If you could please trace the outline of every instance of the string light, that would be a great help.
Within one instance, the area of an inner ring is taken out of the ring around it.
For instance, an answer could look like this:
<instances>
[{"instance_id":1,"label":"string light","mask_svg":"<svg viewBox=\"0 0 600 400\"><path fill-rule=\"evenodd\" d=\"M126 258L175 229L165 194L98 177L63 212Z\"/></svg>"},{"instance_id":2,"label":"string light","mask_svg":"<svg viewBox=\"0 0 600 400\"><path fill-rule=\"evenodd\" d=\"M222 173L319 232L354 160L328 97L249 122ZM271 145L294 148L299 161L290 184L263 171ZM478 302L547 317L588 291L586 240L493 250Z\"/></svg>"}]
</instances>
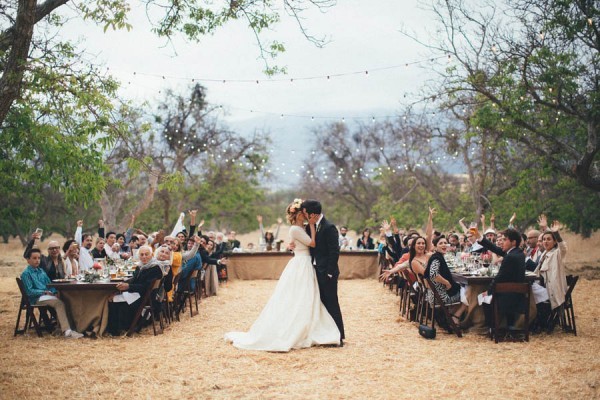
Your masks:
<instances>
[{"instance_id":1,"label":"string light","mask_svg":"<svg viewBox=\"0 0 600 400\"><path fill-rule=\"evenodd\" d=\"M169 79L184 80L194 82L222 82L224 85L226 82L247 83L254 83L258 84L262 82L288 82L314 80L325 79L330 80L334 77L340 77L356 75L363 75L367 76L374 72L384 71L401 68L408 68L409 66L422 64L428 62L433 62L436 60L444 58L450 61L451 55L444 55L438 57L427 59L419 60L402 64L367 69L363 69L358 71L343 72L324 75L317 75L301 77L290 77L262 79L233 79L213 78L191 77L172 76L160 74L139 72L140 71L133 71L133 76L137 75L162 78L164 80Z\"/></svg>"}]
</instances>

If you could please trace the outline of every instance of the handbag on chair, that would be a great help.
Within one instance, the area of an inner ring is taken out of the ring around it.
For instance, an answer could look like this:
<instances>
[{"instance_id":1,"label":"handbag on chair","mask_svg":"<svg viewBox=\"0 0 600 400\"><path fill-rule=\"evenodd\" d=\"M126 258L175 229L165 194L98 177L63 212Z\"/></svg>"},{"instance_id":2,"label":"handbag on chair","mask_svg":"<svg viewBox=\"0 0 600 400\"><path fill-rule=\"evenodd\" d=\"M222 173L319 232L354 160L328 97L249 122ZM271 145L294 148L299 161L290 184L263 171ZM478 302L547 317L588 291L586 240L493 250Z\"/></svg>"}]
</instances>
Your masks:
<instances>
[{"instance_id":1,"label":"handbag on chair","mask_svg":"<svg viewBox=\"0 0 600 400\"><path fill-rule=\"evenodd\" d=\"M423 337L427 339L435 339L436 335L436 329L433 327L427 326L429 325L420 324L419 327L419 334Z\"/></svg>"}]
</instances>

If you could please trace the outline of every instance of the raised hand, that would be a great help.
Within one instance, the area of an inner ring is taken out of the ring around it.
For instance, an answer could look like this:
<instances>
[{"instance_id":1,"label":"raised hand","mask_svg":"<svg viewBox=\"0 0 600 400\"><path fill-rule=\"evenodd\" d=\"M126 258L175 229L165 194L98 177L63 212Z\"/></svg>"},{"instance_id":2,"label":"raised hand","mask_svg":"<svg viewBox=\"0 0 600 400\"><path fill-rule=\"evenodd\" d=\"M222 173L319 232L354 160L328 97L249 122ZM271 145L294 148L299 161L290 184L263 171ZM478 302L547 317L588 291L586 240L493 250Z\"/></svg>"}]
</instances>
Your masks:
<instances>
[{"instance_id":1,"label":"raised hand","mask_svg":"<svg viewBox=\"0 0 600 400\"><path fill-rule=\"evenodd\" d=\"M538 218L538 223L539 227L543 230L547 228L548 227L546 215L542 213Z\"/></svg>"},{"instance_id":2,"label":"raised hand","mask_svg":"<svg viewBox=\"0 0 600 400\"><path fill-rule=\"evenodd\" d=\"M100 228L104 228L104 222L101 218L98 222L98 225Z\"/></svg>"},{"instance_id":3,"label":"raised hand","mask_svg":"<svg viewBox=\"0 0 600 400\"><path fill-rule=\"evenodd\" d=\"M386 220L383 220L381 224L381 227L385 233L386 232L389 231L391 227L390 223Z\"/></svg>"},{"instance_id":4,"label":"raised hand","mask_svg":"<svg viewBox=\"0 0 600 400\"><path fill-rule=\"evenodd\" d=\"M436 212L435 208L429 207L429 214L432 218L436 213L437 211Z\"/></svg>"},{"instance_id":5,"label":"raised hand","mask_svg":"<svg viewBox=\"0 0 600 400\"><path fill-rule=\"evenodd\" d=\"M282 218L277 218L277 222L280 226L282 224L283 220Z\"/></svg>"},{"instance_id":6,"label":"raised hand","mask_svg":"<svg viewBox=\"0 0 600 400\"><path fill-rule=\"evenodd\" d=\"M262 215L257 215L256 217L258 222L261 223L262 223L263 219Z\"/></svg>"},{"instance_id":7,"label":"raised hand","mask_svg":"<svg viewBox=\"0 0 600 400\"><path fill-rule=\"evenodd\" d=\"M485 214L481 214L480 219L482 226L485 226L485 222L486 218L485 219Z\"/></svg>"},{"instance_id":8,"label":"raised hand","mask_svg":"<svg viewBox=\"0 0 600 400\"><path fill-rule=\"evenodd\" d=\"M558 232L560 230L561 226L560 222L558 220L554 220L550 229L553 232Z\"/></svg>"},{"instance_id":9,"label":"raised hand","mask_svg":"<svg viewBox=\"0 0 600 400\"><path fill-rule=\"evenodd\" d=\"M509 221L509 224L512 225L513 225L516 218L516 212L514 212L511 217Z\"/></svg>"},{"instance_id":10,"label":"raised hand","mask_svg":"<svg viewBox=\"0 0 600 400\"><path fill-rule=\"evenodd\" d=\"M84 226L83 225L83 220L78 220L77 222L77 226L80 227Z\"/></svg>"},{"instance_id":11,"label":"raised hand","mask_svg":"<svg viewBox=\"0 0 600 400\"><path fill-rule=\"evenodd\" d=\"M490 219L490 223L493 224L495 223L495 215L496 214L492 213Z\"/></svg>"},{"instance_id":12,"label":"raised hand","mask_svg":"<svg viewBox=\"0 0 600 400\"><path fill-rule=\"evenodd\" d=\"M205 221L203 218L198 225L198 228L200 228L204 225Z\"/></svg>"},{"instance_id":13,"label":"raised hand","mask_svg":"<svg viewBox=\"0 0 600 400\"><path fill-rule=\"evenodd\" d=\"M189 213L190 217L195 217L197 214L197 210L190 210Z\"/></svg>"}]
</instances>

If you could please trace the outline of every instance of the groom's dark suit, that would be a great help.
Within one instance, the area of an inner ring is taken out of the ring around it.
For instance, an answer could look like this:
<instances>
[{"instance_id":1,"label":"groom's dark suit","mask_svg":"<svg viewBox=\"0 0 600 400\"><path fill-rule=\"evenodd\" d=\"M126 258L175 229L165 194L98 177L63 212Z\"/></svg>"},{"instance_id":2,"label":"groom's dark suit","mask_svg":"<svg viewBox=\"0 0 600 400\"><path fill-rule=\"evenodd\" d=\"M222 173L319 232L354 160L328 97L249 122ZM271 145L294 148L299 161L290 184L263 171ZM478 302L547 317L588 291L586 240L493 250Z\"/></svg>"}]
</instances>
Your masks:
<instances>
[{"instance_id":1,"label":"groom's dark suit","mask_svg":"<svg viewBox=\"0 0 600 400\"><path fill-rule=\"evenodd\" d=\"M339 236L337 228L323 217L317 227L316 240L316 246L310 250L317 277L320 293L320 297L323 304L334 320L340 332L340 339L345 339L344 329L341 311L338 300L337 291L339 272L338 262L339 254ZM332 275L331 279L328 275Z\"/></svg>"}]
</instances>

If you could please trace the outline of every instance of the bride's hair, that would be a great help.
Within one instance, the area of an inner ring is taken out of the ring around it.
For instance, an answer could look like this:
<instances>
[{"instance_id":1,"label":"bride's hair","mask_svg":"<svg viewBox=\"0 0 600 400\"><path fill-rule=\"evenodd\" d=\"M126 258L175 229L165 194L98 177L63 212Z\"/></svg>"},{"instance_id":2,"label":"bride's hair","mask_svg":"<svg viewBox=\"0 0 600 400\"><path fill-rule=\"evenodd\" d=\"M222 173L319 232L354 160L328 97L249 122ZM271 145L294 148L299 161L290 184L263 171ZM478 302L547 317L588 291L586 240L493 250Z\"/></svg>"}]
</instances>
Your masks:
<instances>
[{"instance_id":1,"label":"bride's hair","mask_svg":"<svg viewBox=\"0 0 600 400\"><path fill-rule=\"evenodd\" d=\"M301 200L297 199L296 200L288 205L286 209L286 217L287 221L291 224L295 224L298 214L302 212L301 205Z\"/></svg>"}]
</instances>

